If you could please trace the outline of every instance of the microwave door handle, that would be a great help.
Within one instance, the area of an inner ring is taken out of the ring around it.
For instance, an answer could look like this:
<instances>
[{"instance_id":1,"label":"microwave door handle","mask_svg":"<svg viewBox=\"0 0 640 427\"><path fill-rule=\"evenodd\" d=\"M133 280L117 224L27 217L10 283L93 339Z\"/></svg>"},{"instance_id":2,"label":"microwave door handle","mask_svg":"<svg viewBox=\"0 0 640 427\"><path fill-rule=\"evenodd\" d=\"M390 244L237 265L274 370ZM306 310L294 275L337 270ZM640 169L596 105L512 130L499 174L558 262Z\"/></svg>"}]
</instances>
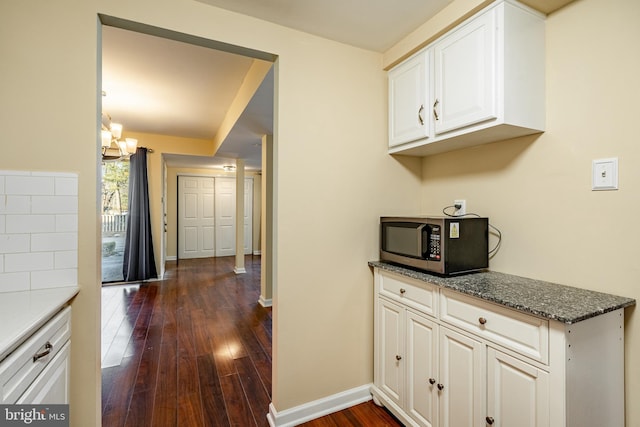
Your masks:
<instances>
[{"instance_id":1,"label":"microwave door handle","mask_svg":"<svg viewBox=\"0 0 640 427\"><path fill-rule=\"evenodd\" d=\"M417 229L418 231L417 236L418 242L417 242L419 250L419 254L418 255L419 257L424 258L425 252L424 254L425 248L422 247L423 239L424 228L428 226L428 224L420 224L418 228Z\"/></svg>"}]
</instances>

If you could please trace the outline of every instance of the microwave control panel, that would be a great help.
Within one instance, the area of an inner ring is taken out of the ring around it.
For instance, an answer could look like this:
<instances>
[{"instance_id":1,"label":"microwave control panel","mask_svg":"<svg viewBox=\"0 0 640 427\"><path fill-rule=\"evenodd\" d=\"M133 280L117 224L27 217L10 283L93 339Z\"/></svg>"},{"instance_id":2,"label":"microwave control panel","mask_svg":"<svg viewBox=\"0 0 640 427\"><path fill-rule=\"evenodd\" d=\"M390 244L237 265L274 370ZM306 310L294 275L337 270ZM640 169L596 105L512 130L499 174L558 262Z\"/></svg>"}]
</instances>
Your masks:
<instances>
[{"instance_id":1,"label":"microwave control panel","mask_svg":"<svg viewBox=\"0 0 640 427\"><path fill-rule=\"evenodd\" d=\"M428 225L428 245L427 249L428 253L426 254L428 259L432 261L441 261L441 227L438 225Z\"/></svg>"}]
</instances>

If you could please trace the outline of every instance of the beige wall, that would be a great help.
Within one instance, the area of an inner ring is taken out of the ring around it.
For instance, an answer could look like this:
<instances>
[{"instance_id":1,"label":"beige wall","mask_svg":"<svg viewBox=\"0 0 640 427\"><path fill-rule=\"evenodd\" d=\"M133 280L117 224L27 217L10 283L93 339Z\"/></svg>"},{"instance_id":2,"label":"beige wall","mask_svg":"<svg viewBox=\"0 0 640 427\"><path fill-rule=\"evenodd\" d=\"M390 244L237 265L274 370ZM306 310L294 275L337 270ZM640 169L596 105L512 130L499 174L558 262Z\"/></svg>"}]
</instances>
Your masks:
<instances>
[{"instance_id":1,"label":"beige wall","mask_svg":"<svg viewBox=\"0 0 640 427\"><path fill-rule=\"evenodd\" d=\"M422 213L436 213L459 197L467 200L467 210L488 216L503 232L502 247L490 264L491 269L640 299L640 289L637 284L640 229L634 215L640 211L640 148L637 133L637 117L639 112L640 41L640 3L636 0L619 0L613 4L605 0L579 0L549 16L546 23L547 131L540 136L522 138L425 158L422 164L423 170ZM640 351L640 320L632 307L626 310L626 426L640 426L640 367L637 363ZM591 192L591 160L608 157L619 157L620 187L619 191Z\"/></svg>"},{"instance_id":2,"label":"beige wall","mask_svg":"<svg viewBox=\"0 0 640 427\"><path fill-rule=\"evenodd\" d=\"M364 51L214 8L199 2L140 0L62 0L52 3L30 0L8 0L0 3L0 119L4 141L0 169L75 171L79 174L79 278L81 290L73 305L72 369L71 412L73 426L100 425L100 305L98 137L99 73L98 12L112 16L277 54L277 99L275 147L275 255L273 401L279 411L372 381L372 294L371 273L365 262L377 257L377 221L380 214L415 212L419 206L420 173L418 160L399 161L386 155L386 83L381 54ZM152 186L159 185L156 160L151 154L150 171Z\"/></svg>"}]
</instances>

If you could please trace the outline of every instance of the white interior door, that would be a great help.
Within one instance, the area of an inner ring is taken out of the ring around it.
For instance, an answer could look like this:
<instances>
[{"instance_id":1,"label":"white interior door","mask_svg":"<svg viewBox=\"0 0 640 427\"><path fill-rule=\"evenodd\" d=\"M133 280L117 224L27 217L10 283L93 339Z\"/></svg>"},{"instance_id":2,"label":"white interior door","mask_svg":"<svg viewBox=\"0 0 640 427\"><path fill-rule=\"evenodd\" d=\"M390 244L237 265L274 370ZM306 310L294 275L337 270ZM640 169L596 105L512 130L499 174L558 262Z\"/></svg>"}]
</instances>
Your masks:
<instances>
[{"instance_id":1,"label":"white interior door","mask_svg":"<svg viewBox=\"0 0 640 427\"><path fill-rule=\"evenodd\" d=\"M214 206L214 177L206 177L178 176L178 183L179 202L178 211L178 257L182 259L211 257L215 256L215 249L214 231L215 227Z\"/></svg>"},{"instance_id":2,"label":"white interior door","mask_svg":"<svg viewBox=\"0 0 640 427\"><path fill-rule=\"evenodd\" d=\"M215 178L215 221L216 225L215 236L215 248L216 256L230 256L235 255L235 234L236 182L236 178Z\"/></svg>"}]
</instances>

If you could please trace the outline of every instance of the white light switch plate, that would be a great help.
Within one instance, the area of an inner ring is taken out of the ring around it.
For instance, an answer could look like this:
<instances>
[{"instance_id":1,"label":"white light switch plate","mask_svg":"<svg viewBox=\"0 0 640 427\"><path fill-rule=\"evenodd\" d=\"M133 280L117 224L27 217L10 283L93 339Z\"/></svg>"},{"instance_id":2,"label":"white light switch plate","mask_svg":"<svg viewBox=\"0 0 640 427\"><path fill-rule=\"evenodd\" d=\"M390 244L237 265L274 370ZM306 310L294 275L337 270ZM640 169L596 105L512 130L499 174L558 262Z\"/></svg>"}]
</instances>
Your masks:
<instances>
[{"instance_id":1,"label":"white light switch plate","mask_svg":"<svg viewBox=\"0 0 640 427\"><path fill-rule=\"evenodd\" d=\"M592 167L592 190L618 190L618 158L609 158L605 159L593 160Z\"/></svg>"}]
</instances>

